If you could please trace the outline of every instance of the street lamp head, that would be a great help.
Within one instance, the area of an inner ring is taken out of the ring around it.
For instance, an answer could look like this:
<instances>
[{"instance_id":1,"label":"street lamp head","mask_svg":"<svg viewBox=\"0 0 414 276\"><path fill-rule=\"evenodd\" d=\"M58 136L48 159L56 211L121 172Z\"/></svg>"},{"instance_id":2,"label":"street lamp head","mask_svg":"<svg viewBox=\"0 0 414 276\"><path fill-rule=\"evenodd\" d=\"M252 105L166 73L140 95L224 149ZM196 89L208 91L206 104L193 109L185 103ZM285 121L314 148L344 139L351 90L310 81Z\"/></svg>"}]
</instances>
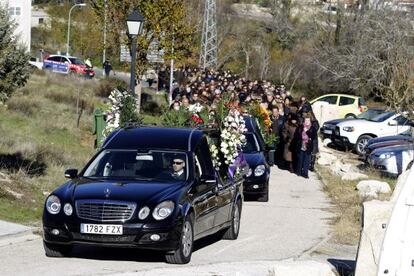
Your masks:
<instances>
[{"instance_id":1,"label":"street lamp head","mask_svg":"<svg viewBox=\"0 0 414 276\"><path fill-rule=\"evenodd\" d=\"M138 10L134 10L128 17L127 19L128 31L130 35L137 35L141 33L143 25L145 20L144 18Z\"/></svg>"},{"instance_id":2,"label":"street lamp head","mask_svg":"<svg viewBox=\"0 0 414 276\"><path fill-rule=\"evenodd\" d=\"M80 4L76 4L81 7L85 7L86 5L86 3L78 3Z\"/></svg>"}]
</instances>

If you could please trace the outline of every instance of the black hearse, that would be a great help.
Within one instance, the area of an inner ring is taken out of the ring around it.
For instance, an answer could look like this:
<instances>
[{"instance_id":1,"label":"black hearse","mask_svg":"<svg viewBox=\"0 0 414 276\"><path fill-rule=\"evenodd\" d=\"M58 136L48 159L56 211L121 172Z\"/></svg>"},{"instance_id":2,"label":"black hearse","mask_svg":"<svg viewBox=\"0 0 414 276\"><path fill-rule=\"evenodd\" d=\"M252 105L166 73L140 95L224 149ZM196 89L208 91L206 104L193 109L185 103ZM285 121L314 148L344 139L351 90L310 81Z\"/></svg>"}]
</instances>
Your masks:
<instances>
[{"instance_id":1,"label":"black hearse","mask_svg":"<svg viewBox=\"0 0 414 276\"><path fill-rule=\"evenodd\" d=\"M60 257L69 254L74 244L90 244L99 246L132 247L166 251L167 263L185 264L190 261L193 249L193 241L222 230L224 239L234 240L238 237L243 198L242 191L243 178L225 180L214 170L205 131L193 129L137 127L117 130L109 136L102 147L79 174L76 169L70 169L65 172L65 176L71 179L59 187L46 199L43 215L44 247L46 255L52 257Z\"/></svg>"},{"instance_id":2,"label":"black hearse","mask_svg":"<svg viewBox=\"0 0 414 276\"><path fill-rule=\"evenodd\" d=\"M267 160L269 154L266 149L264 140L262 136L256 119L250 116L244 116L245 123L247 130L244 134L246 138L246 144L242 147L243 154L250 168L245 178L244 185L244 195L249 196L256 196L258 201L267 202L269 197L269 188L270 166Z\"/></svg>"}]
</instances>

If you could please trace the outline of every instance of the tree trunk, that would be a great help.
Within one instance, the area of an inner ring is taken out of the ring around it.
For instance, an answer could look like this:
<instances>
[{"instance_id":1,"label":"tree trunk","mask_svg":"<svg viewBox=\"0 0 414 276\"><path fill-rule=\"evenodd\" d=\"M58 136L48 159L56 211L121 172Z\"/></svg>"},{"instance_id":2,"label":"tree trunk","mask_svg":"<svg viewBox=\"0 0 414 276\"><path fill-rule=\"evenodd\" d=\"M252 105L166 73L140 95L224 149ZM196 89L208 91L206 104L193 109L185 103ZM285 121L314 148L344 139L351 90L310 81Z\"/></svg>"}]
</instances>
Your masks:
<instances>
[{"instance_id":1,"label":"tree trunk","mask_svg":"<svg viewBox=\"0 0 414 276\"><path fill-rule=\"evenodd\" d=\"M247 81L249 74L250 61L249 52L247 51L245 51L245 57L246 61L245 68L245 78Z\"/></svg>"},{"instance_id":2,"label":"tree trunk","mask_svg":"<svg viewBox=\"0 0 414 276\"><path fill-rule=\"evenodd\" d=\"M340 37L342 25L342 6L337 4L337 19L335 33L335 45L339 45L340 41Z\"/></svg>"}]
</instances>

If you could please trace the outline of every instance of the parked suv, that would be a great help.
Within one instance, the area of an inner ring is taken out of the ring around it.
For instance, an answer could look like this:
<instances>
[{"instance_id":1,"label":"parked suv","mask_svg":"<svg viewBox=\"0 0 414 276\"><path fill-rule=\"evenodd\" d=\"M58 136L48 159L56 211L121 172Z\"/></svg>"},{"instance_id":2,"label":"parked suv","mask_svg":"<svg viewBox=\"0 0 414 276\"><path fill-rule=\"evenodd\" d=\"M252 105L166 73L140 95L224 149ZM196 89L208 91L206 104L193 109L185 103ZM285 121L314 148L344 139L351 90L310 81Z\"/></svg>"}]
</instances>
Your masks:
<instances>
[{"instance_id":1,"label":"parked suv","mask_svg":"<svg viewBox=\"0 0 414 276\"><path fill-rule=\"evenodd\" d=\"M243 199L242 188L243 179L241 175L235 178L221 177L214 169L205 132L195 129L140 127L121 129L116 131L109 136L102 147L79 174L76 169L69 169L64 174L70 180L55 190L46 199L43 214L44 249L48 257L61 257L69 253L74 244L83 244L103 246L143 248L164 251L167 262L179 264L189 263L193 250L194 241L222 230L224 239L234 240L238 238Z\"/></svg>"},{"instance_id":2,"label":"parked suv","mask_svg":"<svg viewBox=\"0 0 414 276\"><path fill-rule=\"evenodd\" d=\"M324 123L320 130L323 139L324 139L328 138L332 140L332 136L334 133L337 124L338 124L347 120L349 120L352 118L341 118L343 119L338 119L327 121ZM385 112L385 110L383 109L369 109L358 115L356 119L360 119L369 120Z\"/></svg>"},{"instance_id":3,"label":"parked suv","mask_svg":"<svg viewBox=\"0 0 414 276\"><path fill-rule=\"evenodd\" d=\"M314 104L316 102L326 102L337 107L338 112L337 119L344 118L356 118L357 115L367 110L368 109L364 100L360 97L351 95L341 94L328 94L319 97L310 101L311 104Z\"/></svg>"},{"instance_id":4,"label":"parked suv","mask_svg":"<svg viewBox=\"0 0 414 276\"><path fill-rule=\"evenodd\" d=\"M94 69L90 68L80 59L76 57L71 56L57 55L50 55L43 63L43 69L50 70L57 73L70 74L80 75L89 78L93 78L95 74Z\"/></svg>"},{"instance_id":5,"label":"parked suv","mask_svg":"<svg viewBox=\"0 0 414 276\"><path fill-rule=\"evenodd\" d=\"M338 123L335 129L333 140L334 144L343 146L347 148L352 147L358 154L363 155L365 152L365 148L368 140L372 138L399 134L409 130L410 128L410 121L402 115L394 112L386 112L368 120L350 120Z\"/></svg>"}]
</instances>

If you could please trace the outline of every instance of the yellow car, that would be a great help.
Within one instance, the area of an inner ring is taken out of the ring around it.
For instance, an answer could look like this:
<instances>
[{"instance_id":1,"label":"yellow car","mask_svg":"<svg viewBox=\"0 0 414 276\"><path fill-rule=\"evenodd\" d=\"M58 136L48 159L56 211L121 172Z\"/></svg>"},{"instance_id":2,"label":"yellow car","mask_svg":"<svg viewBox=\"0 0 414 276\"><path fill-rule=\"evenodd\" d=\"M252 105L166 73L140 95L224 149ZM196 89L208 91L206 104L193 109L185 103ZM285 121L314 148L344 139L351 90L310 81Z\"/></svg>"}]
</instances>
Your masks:
<instances>
[{"instance_id":1,"label":"yellow car","mask_svg":"<svg viewBox=\"0 0 414 276\"><path fill-rule=\"evenodd\" d=\"M310 101L312 105L316 102L326 102L337 107L338 113L338 118L356 118L356 116L368 109L365 102L361 97L357 96L342 94L326 94Z\"/></svg>"}]
</instances>

